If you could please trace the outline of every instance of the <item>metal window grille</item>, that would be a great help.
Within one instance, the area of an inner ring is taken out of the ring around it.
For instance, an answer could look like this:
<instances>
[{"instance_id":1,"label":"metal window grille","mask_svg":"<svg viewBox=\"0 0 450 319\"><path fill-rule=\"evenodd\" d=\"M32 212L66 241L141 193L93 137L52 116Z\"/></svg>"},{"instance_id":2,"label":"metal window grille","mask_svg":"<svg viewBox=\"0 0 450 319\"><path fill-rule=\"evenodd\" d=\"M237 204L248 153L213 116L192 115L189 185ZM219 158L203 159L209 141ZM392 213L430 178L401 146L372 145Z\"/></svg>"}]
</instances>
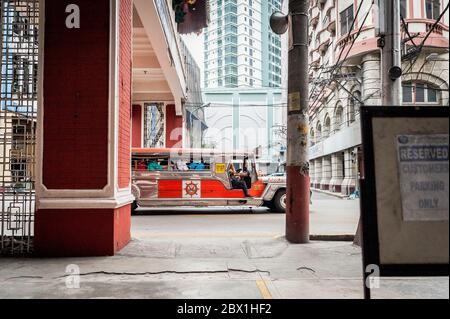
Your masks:
<instances>
[{"instance_id":1,"label":"metal window grille","mask_svg":"<svg viewBox=\"0 0 450 319\"><path fill-rule=\"evenodd\" d=\"M155 148L164 147L165 143L165 122L164 103L156 103L154 104L145 104L144 109L144 146L148 148Z\"/></svg>"},{"instance_id":2,"label":"metal window grille","mask_svg":"<svg viewBox=\"0 0 450 319\"><path fill-rule=\"evenodd\" d=\"M35 154L37 115L38 61L39 0L18 1L14 0L1 0L0 5L0 27L1 31L0 46L0 64L1 68L0 87L0 254L5 255L32 253L32 246L35 206Z\"/></svg>"}]
</instances>

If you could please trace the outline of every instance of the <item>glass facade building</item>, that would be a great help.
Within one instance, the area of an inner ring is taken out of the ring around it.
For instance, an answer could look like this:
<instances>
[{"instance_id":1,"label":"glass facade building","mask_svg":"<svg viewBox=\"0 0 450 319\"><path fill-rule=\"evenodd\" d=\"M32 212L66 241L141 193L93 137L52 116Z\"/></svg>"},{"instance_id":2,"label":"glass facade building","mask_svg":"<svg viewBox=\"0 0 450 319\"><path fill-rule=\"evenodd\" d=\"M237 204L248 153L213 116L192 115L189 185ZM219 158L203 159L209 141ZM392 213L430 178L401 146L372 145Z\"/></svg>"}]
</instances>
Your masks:
<instances>
[{"instance_id":1,"label":"glass facade building","mask_svg":"<svg viewBox=\"0 0 450 319\"><path fill-rule=\"evenodd\" d=\"M209 27L205 29L204 42L204 61L205 65L204 88L212 88L265 87L280 88L282 83L281 68L281 37L273 33L270 28L269 21L271 14L275 11L281 10L281 0L262 1L258 0L220 0L210 1L211 21Z\"/></svg>"}]
</instances>

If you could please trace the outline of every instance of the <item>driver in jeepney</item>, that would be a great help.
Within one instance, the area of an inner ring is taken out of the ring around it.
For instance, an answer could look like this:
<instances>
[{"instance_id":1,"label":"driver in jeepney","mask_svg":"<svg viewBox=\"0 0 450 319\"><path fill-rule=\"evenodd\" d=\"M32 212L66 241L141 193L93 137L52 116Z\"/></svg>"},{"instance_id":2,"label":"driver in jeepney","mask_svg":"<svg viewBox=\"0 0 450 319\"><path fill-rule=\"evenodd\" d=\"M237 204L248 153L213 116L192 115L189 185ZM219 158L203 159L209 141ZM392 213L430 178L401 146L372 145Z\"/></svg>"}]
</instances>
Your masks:
<instances>
[{"instance_id":1,"label":"driver in jeepney","mask_svg":"<svg viewBox=\"0 0 450 319\"><path fill-rule=\"evenodd\" d=\"M244 162L244 169L242 170L236 171L236 170L233 164L231 163L228 170L231 181L231 185L233 189L242 189L244 193L244 196L248 198L252 198L252 197L248 192L249 188L248 187L248 181L249 177L251 180L250 174Z\"/></svg>"}]
</instances>

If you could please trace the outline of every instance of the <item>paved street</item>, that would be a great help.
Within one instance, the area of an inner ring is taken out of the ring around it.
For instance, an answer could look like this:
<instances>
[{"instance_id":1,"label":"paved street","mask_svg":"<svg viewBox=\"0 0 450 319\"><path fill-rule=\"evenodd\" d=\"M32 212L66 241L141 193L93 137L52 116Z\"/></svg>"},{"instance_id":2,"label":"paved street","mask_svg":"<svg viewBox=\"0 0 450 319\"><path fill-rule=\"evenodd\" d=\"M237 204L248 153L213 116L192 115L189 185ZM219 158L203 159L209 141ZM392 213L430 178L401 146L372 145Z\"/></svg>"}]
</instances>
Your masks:
<instances>
[{"instance_id":1,"label":"paved street","mask_svg":"<svg viewBox=\"0 0 450 319\"><path fill-rule=\"evenodd\" d=\"M283 239L284 227L284 215L272 214L262 211L250 213L227 213L223 212L169 215L146 215L133 217L132 233L133 241L115 257L54 259L0 259L0 298L183 298L192 299L219 298L363 298L360 249L349 242L336 242L314 241L306 245L291 245ZM312 229L316 231L326 230L332 233L353 232L357 223L357 201L347 201L321 194L315 194L311 215ZM448 298L449 278L413 278L409 279L382 279L380 288L373 292L374 298ZM75 265L80 271L80 288L72 290L73 278L66 270L67 265Z\"/></svg>"},{"instance_id":2,"label":"paved street","mask_svg":"<svg viewBox=\"0 0 450 319\"><path fill-rule=\"evenodd\" d=\"M193 235L187 231L186 225L189 225L191 231L194 231L197 237L235 237L242 238L249 237L270 238L283 236L285 229L285 214L270 213L266 208L257 208L252 210L237 208L209 209L177 209L177 215L172 215L173 209L154 211L140 211L143 216L133 216L133 236L140 239L145 238L160 238L189 237ZM310 209L310 234L315 235L355 235L359 218L359 200L345 200L322 193L313 192L313 203Z\"/></svg>"}]
</instances>

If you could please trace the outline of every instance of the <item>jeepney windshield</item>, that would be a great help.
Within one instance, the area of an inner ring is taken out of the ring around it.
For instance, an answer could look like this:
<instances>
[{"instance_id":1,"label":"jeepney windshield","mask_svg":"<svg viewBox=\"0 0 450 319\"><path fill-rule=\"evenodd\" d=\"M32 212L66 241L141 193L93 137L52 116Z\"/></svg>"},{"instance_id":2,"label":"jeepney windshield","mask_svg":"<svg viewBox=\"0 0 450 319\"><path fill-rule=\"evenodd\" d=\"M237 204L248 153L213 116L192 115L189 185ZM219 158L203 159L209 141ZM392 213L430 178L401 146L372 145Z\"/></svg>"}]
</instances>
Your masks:
<instances>
[{"instance_id":1,"label":"jeepney windshield","mask_svg":"<svg viewBox=\"0 0 450 319\"><path fill-rule=\"evenodd\" d=\"M233 171L237 173L241 173L245 169L249 173L252 178L253 182L257 179L258 175L256 171L256 164L251 158L245 157L244 158L236 160L236 159L232 160L229 165L228 168L229 176L232 170Z\"/></svg>"}]
</instances>

